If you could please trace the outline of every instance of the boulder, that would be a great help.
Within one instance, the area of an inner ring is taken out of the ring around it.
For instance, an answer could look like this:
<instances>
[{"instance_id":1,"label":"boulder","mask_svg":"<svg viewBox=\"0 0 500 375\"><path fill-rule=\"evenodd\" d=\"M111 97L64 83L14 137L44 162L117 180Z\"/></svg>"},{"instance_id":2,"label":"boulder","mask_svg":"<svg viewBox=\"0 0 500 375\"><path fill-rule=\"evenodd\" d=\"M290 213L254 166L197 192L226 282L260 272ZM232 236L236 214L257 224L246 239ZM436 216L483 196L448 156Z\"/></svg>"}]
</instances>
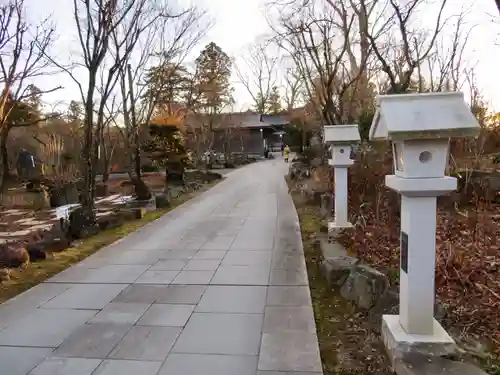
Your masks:
<instances>
[{"instance_id":1,"label":"boulder","mask_svg":"<svg viewBox=\"0 0 500 375\"><path fill-rule=\"evenodd\" d=\"M105 184L96 184L95 189L95 195L98 197L104 197L108 195L108 186Z\"/></svg>"},{"instance_id":2,"label":"boulder","mask_svg":"<svg viewBox=\"0 0 500 375\"><path fill-rule=\"evenodd\" d=\"M344 246L332 239L327 235L321 235L319 241L319 245L322 255L324 259L328 260L332 258L342 257L346 257L349 255L347 251Z\"/></svg>"},{"instance_id":3,"label":"boulder","mask_svg":"<svg viewBox=\"0 0 500 375\"><path fill-rule=\"evenodd\" d=\"M312 168L318 167L323 164L323 158L319 157L316 157L312 159L310 163L311 167L314 167Z\"/></svg>"},{"instance_id":4,"label":"boulder","mask_svg":"<svg viewBox=\"0 0 500 375\"><path fill-rule=\"evenodd\" d=\"M208 183L222 179L222 175L218 173L210 171L204 171L197 169L198 170L194 170L187 172L186 171L185 178L186 182Z\"/></svg>"},{"instance_id":5,"label":"boulder","mask_svg":"<svg viewBox=\"0 0 500 375\"><path fill-rule=\"evenodd\" d=\"M49 190L50 200L50 206L53 208L63 206L63 205L77 203L79 196L77 185L76 183L70 183L58 187L54 187Z\"/></svg>"},{"instance_id":6,"label":"boulder","mask_svg":"<svg viewBox=\"0 0 500 375\"><path fill-rule=\"evenodd\" d=\"M377 333L381 333L381 328L382 316L386 314L391 315L395 315L399 314L399 292L390 289L377 300L375 304L369 311L369 319L372 324L372 329L374 329Z\"/></svg>"},{"instance_id":7,"label":"boulder","mask_svg":"<svg viewBox=\"0 0 500 375\"><path fill-rule=\"evenodd\" d=\"M40 234L41 238L37 241L31 241L34 242L38 242L43 243L47 251L54 252L59 252L64 250L71 246L71 243L69 233L69 220L61 218L58 224L53 225L50 230L44 231Z\"/></svg>"},{"instance_id":8,"label":"boulder","mask_svg":"<svg viewBox=\"0 0 500 375\"><path fill-rule=\"evenodd\" d=\"M292 161L289 168L289 175L291 179L302 178L300 179L305 178L309 176L309 169L308 165L303 162L299 160L297 161Z\"/></svg>"},{"instance_id":9,"label":"boulder","mask_svg":"<svg viewBox=\"0 0 500 375\"><path fill-rule=\"evenodd\" d=\"M0 283L6 281L10 281L11 269L7 268L0 268Z\"/></svg>"},{"instance_id":10,"label":"boulder","mask_svg":"<svg viewBox=\"0 0 500 375\"><path fill-rule=\"evenodd\" d=\"M50 199L48 193L43 189L29 193L32 197L32 205L34 210L42 210L48 208L50 208Z\"/></svg>"},{"instance_id":11,"label":"boulder","mask_svg":"<svg viewBox=\"0 0 500 375\"><path fill-rule=\"evenodd\" d=\"M186 190L184 186L169 185L165 190L165 195L167 195L170 199L170 201L174 199L176 199L186 192Z\"/></svg>"},{"instance_id":12,"label":"boulder","mask_svg":"<svg viewBox=\"0 0 500 375\"><path fill-rule=\"evenodd\" d=\"M353 268L354 268L359 261L358 259L351 257L347 256L345 257L339 257L327 259L323 260L320 266L322 272L329 286L341 286L344 284Z\"/></svg>"},{"instance_id":13,"label":"boulder","mask_svg":"<svg viewBox=\"0 0 500 375\"><path fill-rule=\"evenodd\" d=\"M69 217L69 226L68 231L71 238L80 239L87 238L98 233L99 229L96 222L95 213L82 207L78 207L70 212Z\"/></svg>"},{"instance_id":14,"label":"boulder","mask_svg":"<svg viewBox=\"0 0 500 375\"><path fill-rule=\"evenodd\" d=\"M132 209L139 208L143 209L147 212L153 211L156 210L156 205L154 197L146 200L134 200L127 202L126 206Z\"/></svg>"},{"instance_id":15,"label":"boulder","mask_svg":"<svg viewBox=\"0 0 500 375\"><path fill-rule=\"evenodd\" d=\"M125 221L135 220L142 219L146 213L147 211L142 207L127 207L129 208L124 208L119 211L119 216Z\"/></svg>"},{"instance_id":16,"label":"boulder","mask_svg":"<svg viewBox=\"0 0 500 375\"><path fill-rule=\"evenodd\" d=\"M37 193L45 190L44 185L43 185L41 180L39 179L30 179L26 184L26 191L30 193Z\"/></svg>"},{"instance_id":17,"label":"boulder","mask_svg":"<svg viewBox=\"0 0 500 375\"><path fill-rule=\"evenodd\" d=\"M100 229L98 225L94 225L96 226L82 228L82 229L79 234L79 237L77 238L82 239L89 238L99 233Z\"/></svg>"},{"instance_id":18,"label":"boulder","mask_svg":"<svg viewBox=\"0 0 500 375\"><path fill-rule=\"evenodd\" d=\"M31 261L34 262L53 258L53 256L52 252L48 251L45 246L45 243L33 243L35 244L30 244L26 245L26 248L28 252Z\"/></svg>"},{"instance_id":19,"label":"boulder","mask_svg":"<svg viewBox=\"0 0 500 375\"><path fill-rule=\"evenodd\" d=\"M203 186L203 185L197 182L194 181L192 182L187 183L188 186L192 191L196 191L200 190Z\"/></svg>"},{"instance_id":20,"label":"boulder","mask_svg":"<svg viewBox=\"0 0 500 375\"><path fill-rule=\"evenodd\" d=\"M170 202L169 197L165 194L159 194L155 196L155 201L156 207L157 209L166 208L170 206Z\"/></svg>"},{"instance_id":21,"label":"boulder","mask_svg":"<svg viewBox=\"0 0 500 375\"><path fill-rule=\"evenodd\" d=\"M342 245L335 241L331 241L327 235L322 235L319 241L319 246L323 259L324 259L320 265L320 269L328 284L333 287L336 286L342 286L345 282L351 272L360 261L356 258L348 255L347 251Z\"/></svg>"},{"instance_id":22,"label":"boulder","mask_svg":"<svg viewBox=\"0 0 500 375\"><path fill-rule=\"evenodd\" d=\"M373 268L366 265L358 265L352 269L341 289L341 295L348 300L354 301L357 306L363 309L371 309L377 302L386 292L389 286L388 278L382 273Z\"/></svg>"},{"instance_id":23,"label":"boulder","mask_svg":"<svg viewBox=\"0 0 500 375\"><path fill-rule=\"evenodd\" d=\"M65 250L71 246L71 242L66 237L62 237L60 238L52 238L44 239L42 243L47 251L51 253L64 251Z\"/></svg>"},{"instance_id":24,"label":"boulder","mask_svg":"<svg viewBox=\"0 0 500 375\"><path fill-rule=\"evenodd\" d=\"M150 200L152 196L151 192L149 188L143 180L135 178L132 182L132 183L134 187L134 192L136 199L140 201L143 200Z\"/></svg>"},{"instance_id":25,"label":"boulder","mask_svg":"<svg viewBox=\"0 0 500 375\"><path fill-rule=\"evenodd\" d=\"M109 229L116 228L122 225L124 221L123 217L118 214L114 214L100 217L98 220L98 224L100 229L103 230Z\"/></svg>"},{"instance_id":26,"label":"boulder","mask_svg":"<svg viewBox=\"0 0 500 375\"><path fill-rule=\"evenodd\" d=\"M130 209L134 219L142 219L146 215L147 211L144 207L135 207L137 208L132 208Z\"/></svg>"},{"instance_id":27,"label":"boulder","mask_svg":"<svg viewBox=\"0 0 500 375\"><path fill-rule=\"evenodd\" d=\"M5 243L0 245L0 267L10 268L25 267L29 264L30 259L29 254L24 244L18 243Z\"/></svg>"}]
</instances>

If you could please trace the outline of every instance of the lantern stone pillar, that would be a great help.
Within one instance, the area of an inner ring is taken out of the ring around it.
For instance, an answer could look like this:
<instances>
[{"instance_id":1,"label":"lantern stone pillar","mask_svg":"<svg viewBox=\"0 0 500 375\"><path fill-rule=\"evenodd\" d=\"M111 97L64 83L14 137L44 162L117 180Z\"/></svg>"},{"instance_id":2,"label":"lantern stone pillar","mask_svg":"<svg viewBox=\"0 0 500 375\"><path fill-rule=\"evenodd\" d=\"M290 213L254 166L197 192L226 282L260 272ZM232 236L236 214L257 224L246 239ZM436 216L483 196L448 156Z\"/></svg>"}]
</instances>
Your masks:
<instances>
[{"instance_id":1,"label":"lantern stone pillar","mask_svg":"<svg viewBox=\"0 0 500 375\"><path fill-rule=\"evenodd\" d=\"M324 142L330 146L331 156L329 160L329 165L333 166L334 170L334 180L335 184L334 191L335 196L334 209L334 221L328 223L329 232L338 229L353 227L348 218L348 168L355 162L350 158L352 145L360 141L358 125L354 124L352 125L330 125L324 127Z\"/></svg>"},{"instance_id":2,"label":"lantern stone pillar","mask_svg":"<svg viewBox=\"0 0 500 375\"><path fill-rule=\"evenodd\" d=\"M437 197L455 190L457 186L457 179L444 175L448 162L450 137L463 137L477 134L479 125L466 104L462 92L442 93L391 95L377 96L377 110L370 131L370 140L383 139L392 141L394 165L394 175L386 175L385 182L387 187L401 194L400 273L399 315L384 315L382 325L383 340L393 360L403 352L416 351L431 355L443 355L452 353L456 348L454 341L434 318L435 288L435 268Z\"/></svg>"}]
</instances>

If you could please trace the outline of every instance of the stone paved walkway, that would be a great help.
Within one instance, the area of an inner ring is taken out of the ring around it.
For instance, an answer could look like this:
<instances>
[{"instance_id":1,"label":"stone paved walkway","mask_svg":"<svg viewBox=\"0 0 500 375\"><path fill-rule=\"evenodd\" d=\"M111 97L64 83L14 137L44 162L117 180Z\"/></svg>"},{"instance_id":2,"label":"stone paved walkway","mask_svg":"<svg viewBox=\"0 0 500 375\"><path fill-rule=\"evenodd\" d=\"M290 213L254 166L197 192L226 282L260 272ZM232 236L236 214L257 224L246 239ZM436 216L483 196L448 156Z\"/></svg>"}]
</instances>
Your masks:
<instances>
[{"instance_id":1,"label":"stone paved walkway","mask_svg":"<svg viewBox=\"0 0 500 375\"><path fill-rule=\"evenodd\" d=\"M88 258L82 262L0 306L0 374L13 375L322 375L314 320L297 217L283 178L288 166L280 159L253 164L230 173L227 180L156 221Z\"/></svg>"}]
</instances>

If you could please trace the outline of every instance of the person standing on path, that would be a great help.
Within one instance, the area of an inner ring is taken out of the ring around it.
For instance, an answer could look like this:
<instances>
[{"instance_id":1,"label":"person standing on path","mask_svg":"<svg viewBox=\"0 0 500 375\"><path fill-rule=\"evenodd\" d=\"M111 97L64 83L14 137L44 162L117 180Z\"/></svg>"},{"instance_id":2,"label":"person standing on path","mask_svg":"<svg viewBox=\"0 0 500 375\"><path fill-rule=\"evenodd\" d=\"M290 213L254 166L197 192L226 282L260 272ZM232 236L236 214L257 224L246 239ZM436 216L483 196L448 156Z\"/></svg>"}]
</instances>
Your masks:
<instances>
[{"instance_id":1,"label":"person standing on path","mask_svg":"<svg viewBox=\"0 0 500 375\"><path fill-rule=\"evenodd\" d=\"M284 161L287 162L288 162L289 155L290 153L290 149L288 145L287 144L284 148L283 152L284 156Z\"/></svg>"}]
</instances>

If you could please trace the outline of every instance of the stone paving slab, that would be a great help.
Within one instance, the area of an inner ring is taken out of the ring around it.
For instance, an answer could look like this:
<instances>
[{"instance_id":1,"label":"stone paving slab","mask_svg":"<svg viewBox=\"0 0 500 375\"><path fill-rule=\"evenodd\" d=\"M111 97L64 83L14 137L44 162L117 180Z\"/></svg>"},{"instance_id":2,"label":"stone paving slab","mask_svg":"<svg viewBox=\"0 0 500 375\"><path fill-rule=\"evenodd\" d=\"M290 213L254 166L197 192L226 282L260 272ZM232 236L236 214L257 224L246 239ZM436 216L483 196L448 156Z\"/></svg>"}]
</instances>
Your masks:
<instances>
[{"instance_id":1,"label":"stone paving slab","mask_svg":"<svg viewBox=\"0 0 500 375\"><path fill-rule=\"evenodd\" d=\"M38 348L16 347L0 347L0 365L2 374L17 375L25 375L42 361L53 351L49 348Z\"/></svg>"},{"instance_id":2,"label":"stone paving slab","mask_svg":"<svg viewBox=\"0 0 500 375\"><path fill-rule=\"evenodd\" d=\"M160 375L201 374L234 375L255 375L257 366L257 356L242 356L191 354L178 354L172 353L167 359L159 374Z\"/></svg>"},{"instance_id":3,"label":"stone paving slab","mask_svg":"<svg viewBox=\"0 0 500 375\"><path fill-rule=\"evenodd\" d=\"M0 332L0 346L16 346L46 348L56 348L74 331L80 327L93 317L99 311L95 310L61 309L36 309L34 312L19 319Z\"/></svg>"},{"instance_id":4,"label":"stone paving slab","mask_svg":"<svg viewBox=\"0 0 500 375\"><path fill-rule=\"evenodd\" d=\"M46 309L93 309L95 310L102 309L122 291L127 286L120 284L67 284L69 288L43 305L41 306Z\"/></svg>"},{"instance_id":5,"label":"stone paving slab","mask_svg":"<svg viewBox=\"0 0 500 375\"><path fill-rule=\"evenodd\" d=\"M313 334L301 331L291 331L287 330L276 333L263 333L258 366L259 370L276 371L291 371L318 372L322 371L321 366L316 333Z\"/></svg>"},{"instance_id":6,"label":"stone paving slab","mask_svg":"<svg viewBox=\"0 0 500 375\"><path fill-rule=\"evenodd\" d=\"M182 329L178 327L139 326L134 326L124 337L108 356L115 359L123 359L149 361L164 361L177 339Z\"/></svg>"},{"instance_id":7,"label":"stone paving slab","mask_svg":"<svg viewBox=\"0 0 500 375\"><path fill-rule=\"evenodd\" d=\"M77 358L47 358L47 359L30 372L29 375L91 375L96 368L101 364L102 360L97 359Z\"/></svg>"},{"instance_id":8,"label":"stone paving slab","mask_svg":"<svg viewBox=\"0 0 500 375\"><path fill-rule=\"evenodd\" d=\"M288 166L281 161L274 160L253 164L231 172L227 179L208 191L58 275L0 306L0 375L171 375L198 374L219 375L321 375L322 372L306 269L297 216L283 178Z\"/></svg>"},{"instance_id":9,"label":"stone paving slab","mask_svg":"<svg viewBox=\"0 0 500 375\"><path fill-rule=\"evenodd\" d=\"M238 314L216 313L194 313L179 338L172 351L176 353L211 354L240 355L258 355L261 336L263 315L261 314Z\"/></svg>"},{"instance_id":10,"label":"stone paving slab","mask_svg":"<svg viewBox=\"0 0 500 375\"><path fill-rule=\"evenodd\" d=\"M61 357L99 358L106 358L111 351L121 340L132 327L132 325L125 324L103 323L95 323L91 324L85 324L71 334L54 352L54 356Z\"/></svg>"},{"instance_id":11,"label":"stone paving slab","mask_svg":"<svg viewBox=\"0 0 500 375\"><path fill-rule=\"evenodd\" d=\"M94 375L157 375L158 372L162 364L161 362L132 361L127 360L107 360L102 362L100 366L91 374Z\"/></svg>"},{"instance_id":12,"label":"stone paving slab","mask_svg":"<svg viewBox=\"0 0 500 375\"><path fill-rule=\"evenodd\" d=\"M261 286L244 286L246 287L231 285L233 286L209 286L197 306L195 312L218 313L246 313L263 314L265 308L267 291L267 287Z\"/></svg>"},{"instance_id":13,"label":"stone paving slab","mask_svg":"<svg viewBox=\"0 0 500 375\"><path fill-rule=\"evenodd\" d=\"M138 325L153 326L180 327L184 327L191 316L195 307L194 305L172 304L153 304L144 315L137 323Z\"/></svg>"}]
</instances>

